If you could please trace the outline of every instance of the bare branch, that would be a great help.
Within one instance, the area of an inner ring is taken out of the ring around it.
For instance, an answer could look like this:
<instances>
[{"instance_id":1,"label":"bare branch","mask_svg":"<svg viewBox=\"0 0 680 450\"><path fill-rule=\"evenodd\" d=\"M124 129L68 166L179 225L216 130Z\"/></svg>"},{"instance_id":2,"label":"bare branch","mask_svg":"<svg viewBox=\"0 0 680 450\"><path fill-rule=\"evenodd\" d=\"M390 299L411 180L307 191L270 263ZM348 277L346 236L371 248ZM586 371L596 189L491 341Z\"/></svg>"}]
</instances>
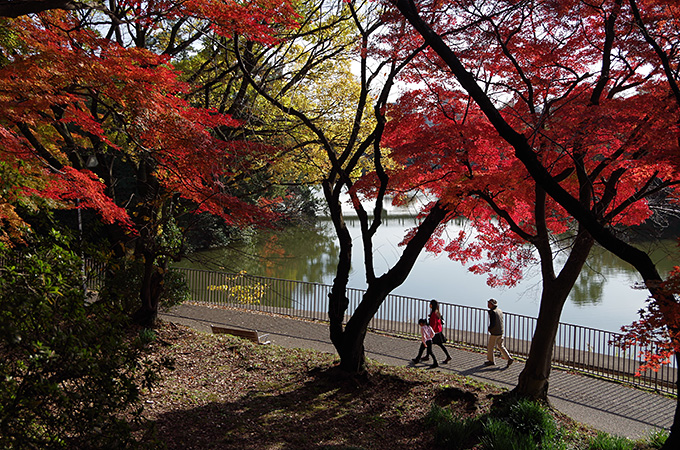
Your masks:
<instances>
[{"instance_id":1,"label":"bare branch","mask_svg":"<svg viewBox=\"0 0 680 450\"><path fill-rule=\"evenodd\" d=\"M86 9L92 7L86 3L72 0L4 0L0 2L0 17L5 17L16 18L24 15L33 14L55 9L68 10Z\"/></svg>"}]
</instances>

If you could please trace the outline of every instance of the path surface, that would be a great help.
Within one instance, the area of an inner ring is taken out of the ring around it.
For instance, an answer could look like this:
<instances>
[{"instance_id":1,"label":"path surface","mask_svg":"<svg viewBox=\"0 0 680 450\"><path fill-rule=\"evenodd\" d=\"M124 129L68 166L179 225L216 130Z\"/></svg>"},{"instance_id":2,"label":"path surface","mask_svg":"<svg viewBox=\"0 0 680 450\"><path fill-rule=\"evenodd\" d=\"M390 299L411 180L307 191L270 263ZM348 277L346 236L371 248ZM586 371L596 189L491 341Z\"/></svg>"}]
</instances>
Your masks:
<instances>
[{"instance_id":1,"label":"path surface","mask_svg":"<svg viewBox=\"0 0 680 450\"><path fill-rule=\"evenodd\" d=\"M549 400L555 408L577 421L608 433L631 438L647 437L654 429L669 429L672 423L676 403L674 399L632 388L616 383L554 369L550 377ZM273 344L288 348L304 348L335 353L335 349L330 342L327 324L307 321L276 315L232 309L185 304L161 315L164 320L186 325L204 332L210 332L210 324L249 329L269 334L268 338ZM524 365L519 360L506 370L505 364L490 367L484 366L485 355L470 351L448 347L453 361L434 370L448 371L510 389L514 387ZM416 357L419 340L368 333L365 342L367 357L386 364L405 366L411 364L411 358ZM438 356L442 350L435 347Z\"/></svg>"}]
</instances>

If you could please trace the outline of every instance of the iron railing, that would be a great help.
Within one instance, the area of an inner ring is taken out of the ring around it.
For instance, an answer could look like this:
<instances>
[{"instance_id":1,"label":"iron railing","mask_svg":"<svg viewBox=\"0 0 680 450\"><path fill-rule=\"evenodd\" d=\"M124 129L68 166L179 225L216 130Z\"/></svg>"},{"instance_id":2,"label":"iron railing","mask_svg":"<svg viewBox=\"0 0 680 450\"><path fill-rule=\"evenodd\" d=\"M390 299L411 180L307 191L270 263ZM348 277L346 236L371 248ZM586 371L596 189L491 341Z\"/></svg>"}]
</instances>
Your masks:
<instances>
[{"instance_id":1,"label":"iron railing","mask_svg":"<svg viewBox=\"0 0 680 450\"><path fill-rule=\"evenodd\" d=\"M218 305L227 305L314 320L328 321L327 306L331 286L306 282L186 268L173 268L184 274L193 300ZM634 346L624 351L610 343L620 334L577 325L560 323L553 351L553 366L630 384L668 394L676 395L677 368L675 364L661 366L658 371L645 371L639 376L635 376L641 362L639 356L645 348ZM452 345L477 349L486 349L488 315L486 309L440 302L440 309L445 320L445 334ZM428 300L389 294L369 325L372 330L397 335L419 335L417 320L426 316L429 310ZM536 322L535 318L506 312L505 317L505 345L512 354L521 357L528 357ZM87 289L98 290L103 283L105 265L87 260L83 265L83 279ZM354 311L364 295L365 290L349 288L346 293L350 302L348 312Z\"/></svg>"},{"instance_id":2,"label":"iron railing","mask_svg":"<svg viewBox=\"0 0 680 450\"><path fill-rule=\"evenodd\" d=\"M327 306L331 286L322 284L238 274L186 268L173 268L184 274L193 300L218 305L226 305L314 320L328 321ZM559 323L552 358L553 366L630 384L663 393L676 395L677 368L675 363L661 366L658 371L646 371L636 377L640 362L639 356L646 348L636 345L624 351L611 344L621 334L577 325ZM390 334L413 336L419 335L418 318L424 318L429 311L428 300L389 294L369 324L370 329ZM488 315L486 309L440 302L440 309L445 320L444 332L452 345L477 349L486 349ZM505 345L514 356L528 357L536 322L535 318L506 312L505 317ZM83 265L83 276L87 289L99 290L104 276L104 265L87 260ZM348 312L354 311L364 295L365 290L350 288L346 292L349 302Z\"/></svg>"},{"instance_id":3,"label":"iron railing","mask_svg":"<svg viewBox=\"0 0 680 450\"><path fill-rule=\"evenodd\" d=\"M185 268L176 268L184 273L194 301L242 308L315 320L328 321L328 297L332 286L321 284L254 276L243 273L237 274ZM624 351L610 343L620 334L576 325L560 323L553 352L553 366L630 384L668 394L676 395L675 382L678 373L675 364L662 366L657 372L645 371L639 377L635 375L640 364L639 356L644 348L636 346ZM486 309L445 303L440 302L440 309L445 320L444 332L451 344L476 349L486 349L488 314ZM429 310L429 300L393 295L388 296L369 325L371 330L398 335L419 335L417 318L425 318ZM536 323L536 318L505 312L505 345L512 354L521 357L527 357ZM346 292L350 303L347 311L354 311L364 295L365 290L350 288Z\"/></svg>"}]
</instances>

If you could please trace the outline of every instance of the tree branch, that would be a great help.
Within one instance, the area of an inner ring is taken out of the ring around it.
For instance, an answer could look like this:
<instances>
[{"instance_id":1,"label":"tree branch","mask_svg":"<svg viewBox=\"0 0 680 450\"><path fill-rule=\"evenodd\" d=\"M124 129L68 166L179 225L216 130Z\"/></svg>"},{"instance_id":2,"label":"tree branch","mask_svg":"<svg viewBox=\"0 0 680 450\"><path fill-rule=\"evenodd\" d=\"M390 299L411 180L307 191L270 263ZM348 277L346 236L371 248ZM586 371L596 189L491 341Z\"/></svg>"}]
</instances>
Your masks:
<instances>
[{"instance_id":1,"label":"tree branch","mask_svg":"<svg viewBox=\"0 0 680 450\"><path fill-rule=\"evenodd\" d=\"M26 15L33 14L55 9L68 10L73 10L91 8L87 3L71 0L2 0L0 3L0 17L6 17L15 18Z\"/></svg>"},{"instance_id":2,"label":"tree branch","mask_svg":"<svg viewBox=\"0 0 680 450\"><path fill-rule=\"evenodd\" d=\"M484 114L504 140L514 148L516 157L522 162L534 180L544 188L549 195L569 212L574 218L580 222L601 245L622 259L630 263L636 268L650 288L655 290L662 279L656 267L647 254L615 237L586 206L582 204L561 186L541 163L525 137L514 129L502 116L489 97L479 86L455 53L420 15L413 0L391 0L408 22L422 35L425 40L449 67L457 80L480 107Z\"/></svg>"}]
</instances>

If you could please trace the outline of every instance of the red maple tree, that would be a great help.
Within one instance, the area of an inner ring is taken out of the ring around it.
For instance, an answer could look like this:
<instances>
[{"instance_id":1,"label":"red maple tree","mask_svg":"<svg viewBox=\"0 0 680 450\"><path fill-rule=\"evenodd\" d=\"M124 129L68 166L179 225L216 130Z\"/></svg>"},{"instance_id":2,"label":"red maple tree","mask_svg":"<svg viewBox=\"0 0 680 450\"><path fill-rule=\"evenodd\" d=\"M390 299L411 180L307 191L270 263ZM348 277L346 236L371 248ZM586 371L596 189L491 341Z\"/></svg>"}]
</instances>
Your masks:
<instances>
[{"instance_id":1,"label":"red maple tree","mask_svg":"<svg viewBox=\"0 0 680 450\"><path fill-rule=\"evenodd\" d=\"M673 358L680 349L680 308L674 311L674 315L669 318L668 314L661 310L660 304L650 297L647 308L639 311L640 319L621 328L624 334L616 337L615 343L625 349L630 348L640 348L640 356L643 361L638 370L638 375L647 370L658 371L662 365L671 364ZM671 296L680 295L680 267L676 266L661 285L660 290L664 295Z\"/></svg>"},{"instance_id":2,"label":"red maple tree","mask_svg":"<svg viewBox=\"0 0 680 450\"><path fill-rule=\"evenodd\" d=\"M450 2L446 5L397 0L392 2L401 14L419 33L450 72L443 76L469 96L505 143L505 151L519 159L535 183L543 189L603 246L633 265L641 274L667 327L672 331L676 326L678 303L660 289L661 278L649 256L618 237L611 226L614 219L628 225L644 218L644 197L677 184L678 150L677 124L679 99L676 77L676 46L679 27L676 18L677 2L635 1L606 1L595 4L577 1L534 3L502 2L486 5L481 2ZM573 177L589 182L578 184L579 191L570 188L570 176L553 168L564 159L573 167ZM559 158L544 160L544 136L550 138L547 144L558 152ZM678 433L672 431L665 448L677 447ZM543 90L536 90L539 80L545 80ZM624 214L631 206L636 213ZM592 145L600 152L591 155ZM570 131L559 136L562 127ZM680 423L677 409L675 424Z\"/></svg>"},{"instance_id":3,"label":"red maple tree","mask_svg":"<svg viewBox=\"0 0 680 450\"><path fill-rule=\"evenodd\" d=\"M238 128L241 124L227 115L190 105L185 98L190 87L172 66L172 57L198 41L203 33L190 34L180 26L191 21L191 27L228 35L238 33L263 43L271 42L274 28L295 26L295 15L285 2L264 2L254 3L199 1L182 2L119 1L113 9L104 12L88 9L72 12L58 9L2 21L0 79L0 165L23 180L21 184L9 183L3 196L0 220L12 225L5 237L16 236L21 224L14 205L35 203L60 208L84 208L96 211L104 224L108 224L113 240L132 247L145 265L140 322L151 323L155 317L169 255L159 238L171 218L185 212L214 214L233 225L268 224L275 215L267 202L250 202L235 189L239 179L272 160L272 148L259 143L224 140L216 130ZM120 187L123 176L133 181L133 189ZM157 43L169 33L165 48Z\"/></svg>"}]
</instances>

